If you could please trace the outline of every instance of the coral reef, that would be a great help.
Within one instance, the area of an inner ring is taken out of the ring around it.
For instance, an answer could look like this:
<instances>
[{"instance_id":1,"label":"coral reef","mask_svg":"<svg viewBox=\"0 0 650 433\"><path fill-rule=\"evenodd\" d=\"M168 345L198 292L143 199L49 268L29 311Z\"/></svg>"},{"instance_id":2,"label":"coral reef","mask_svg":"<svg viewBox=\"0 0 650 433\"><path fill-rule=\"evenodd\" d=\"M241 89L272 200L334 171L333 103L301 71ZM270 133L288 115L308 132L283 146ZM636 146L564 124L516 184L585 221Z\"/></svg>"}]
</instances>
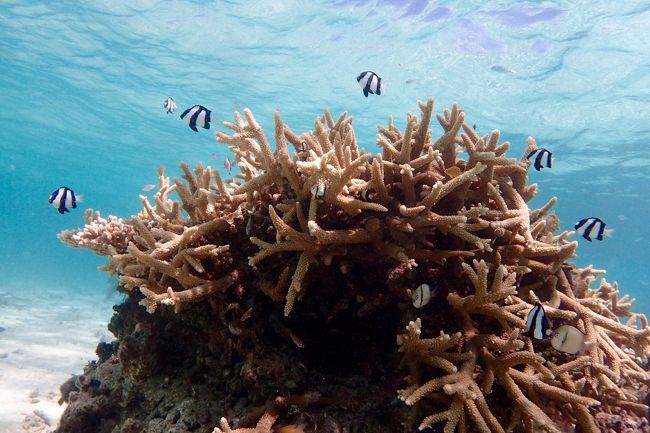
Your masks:
<instances>
[{"instance_id":1,"label":"coral reef","mask_svg":"<svg viewBox=\"0 0 650 433\"><path fill-rule=\"evenodd\" d=\"M249 109L224 124L232 133L216 132L217 141L230 145L241 173L225 181L214 168L181 164L183 177L172 181L161 168L153 204L142 195L143 210L128 221L87 211L85 228L61 233L62 241L109 257L104 270L119 276L119 289L128 296L110 325L119 341L102 348L99 363L88 366L79 387L64 397L69 402L58 432L196 431L222 433L401 431L440 427L446 432L576 432L621 431L629 425L648 432L648 363L650 329L644 315L631 312L632 301L604 279L593 287L604 271L577 267L569 261L578 247L551 212L555 198L537 210L528 208L538 186L528 183L528 153L537 147L531 137L521 159L506 157L510 143L500 143L499 130L480 137L465 121L465 114L458 105L436 117L443 133L434 141L431 126L433 99L419 103L421 117L408 113L403 132L390 119L387 127L379 127L377 142L382 152L373 156L358 146L350 117L345 113L335 120L328 111L316 119L313 131L297 135L275 114L275 151ZM555 325L572 324L586 335L585 349L575 356L557 352L547 342L522 337L526 314L539 301ZM431 301L413 305L413 290L426 282Z\"/></svg>"}]
</instances>

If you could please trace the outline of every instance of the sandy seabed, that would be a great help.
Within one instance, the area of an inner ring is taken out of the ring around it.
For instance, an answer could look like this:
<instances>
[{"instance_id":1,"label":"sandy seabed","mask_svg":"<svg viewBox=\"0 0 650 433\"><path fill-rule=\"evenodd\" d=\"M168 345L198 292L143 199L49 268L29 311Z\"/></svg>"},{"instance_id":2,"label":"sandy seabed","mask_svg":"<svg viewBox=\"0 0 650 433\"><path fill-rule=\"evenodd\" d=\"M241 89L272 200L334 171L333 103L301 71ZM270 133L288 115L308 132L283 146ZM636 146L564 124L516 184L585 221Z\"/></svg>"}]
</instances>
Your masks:
<instances>
[{"instance_id":1,"label":"sandy seabed","mask_svg":"<svg viewBox=\"0 0 650 433\"><path fill-rule=\"evenodd\" d=\"M88 361L96 359L95 349L99 341L110 341L112 336L107 329L107 324L112 314L112 305L118 302L116 298L99 293L94 296L89 293L78 294L61 290L8 288L0 286L0 433L46 433L54 430L66 405L58 405L60 385L74 374L80 374Z\"/></svg>"}]
</instances>

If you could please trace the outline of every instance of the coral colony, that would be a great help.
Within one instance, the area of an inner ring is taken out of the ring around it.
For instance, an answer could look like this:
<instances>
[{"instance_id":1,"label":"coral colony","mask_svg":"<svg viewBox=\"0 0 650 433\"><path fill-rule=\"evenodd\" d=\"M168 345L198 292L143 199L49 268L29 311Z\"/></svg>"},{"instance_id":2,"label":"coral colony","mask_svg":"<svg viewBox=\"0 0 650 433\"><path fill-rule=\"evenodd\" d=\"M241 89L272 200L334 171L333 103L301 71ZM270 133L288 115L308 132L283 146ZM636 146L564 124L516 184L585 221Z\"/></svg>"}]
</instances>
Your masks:
<instances>
[{"instance_id":1,"label":"coral colony","mask_svg":"<svg viewBox=\"0 0 650 433\"><path fill-rule=\"evenodd\" d=\"M499 143L499 130L480 137L457 105L436 116L442 130L440 137L430 127L434 101L419 102L421 117L408 113L403 132L390 119L387 127L380 126L377 142L382 152L374 156L358 147L351 119L345 113L335 120L328 111L316 119L313 131L297 135L275 115L275 151L249 109L224 124L232 133L216 132L216 141L229 145L241 173L226 181L214 168L181 164L183 179L169 179L161 168L153 201L141 195L143 210L128 221L87 211L85 228L60 233L61 241L108 256L107 273L118 274L120 289L129 296L110 325L119 340L101 354L99 364L88 366L80 382L64 399L70 402L58 431L70 431L94 403L95 418L112 425L131 422L135 431L154 431L151 422L178 426L191 415L177 407L212 403L199 427L176 430L222 433L359 432L435 431L454 432L597 432L624 425L635 431L647 431L649 329L646 316L630 311L632 301L604 279L594 284L604 271L571 264L577 245L550 211L556 199L535 210L526 205L537 193L537 185L526 183L531 162L525 157L539 148L531 137L521 159L507 157L509 142ZM543 332L538 339L525 336L528 315L538 302L554 330L568 324L584 335L584 344L570 346L575 355L555 349ZM145 395L127 417L128 403L99 402L97 389L125 400L139 385ZM122 391L113 391L102 375L108 364L119 369ZM156 353L157 340L182 332L176 351ZM178 395L182 381L193 383L184 401L159 384L175 382ZM146 415L150 399L161 401Z\"/></svg>"}]
</instances>

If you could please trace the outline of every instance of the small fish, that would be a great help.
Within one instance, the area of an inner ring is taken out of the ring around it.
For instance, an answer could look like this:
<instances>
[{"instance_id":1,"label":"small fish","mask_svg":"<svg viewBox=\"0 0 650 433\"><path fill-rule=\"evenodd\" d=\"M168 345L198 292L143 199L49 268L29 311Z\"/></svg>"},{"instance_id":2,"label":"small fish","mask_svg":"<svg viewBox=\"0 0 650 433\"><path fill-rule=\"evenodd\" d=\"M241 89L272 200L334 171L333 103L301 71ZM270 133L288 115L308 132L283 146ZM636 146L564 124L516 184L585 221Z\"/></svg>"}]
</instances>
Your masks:
<instances>
[{"instance_id":1,"label":"small fish","mask_svg":"<svg viewBox=\"0 0 650 433\"><path fill-rule=\"evenodd\" d=\"M230 174L232 169L232 163L228 157L227 155L224 160L224 166L229 175Z\"/></svg>"},{"instance_id":2,"label":"small fish","mask_svg":"<svg viewBox=\"0 0 650 433\"><path fill-rule=\"evenodd\" d=\"M187 123L190 128L196 132L198 132L197 126L206 129L210 129L210 117L211 111L200 105L196 105L188 109L183 112L180 117Z\"/></svg>"},{"instance_id":3,"label":"small fish","mask_svg":"<svg viewBox=\"0 0 650 433\"><path fill-rule=\"evenodd\" d=\"M476 131L477 126L478 125L474 124L473 123L472 128Z\"/></svg>"},{"instance_id":4,"label":"small fish","mask_svg":"<svg viewBox=\"0 0 650 433\"><path fill-rule=\"evenodd\" d=\"M173 113L176 107L176 103L172 97L168 97L165 101L163 106L167 114Z\"/></svg>"},{"instance_id":5,"label":"small fish","mask_svg":"<svg viewBox=\"0 0 650 433\"><path fill-rule=\"evenodd\" d=\"M216 153L212 153L211 155L211 159L213 160L217 160L218 157Z\"/></svg>"},{"instance_id":6,"label":"small fish","mask_svg":"<svg viewBox=\"0 0 650 433\"><path fill-rule=\"evenodd\" d=\"M322 199L326 193L327 189L326 185L321 181L317 182L319 183L313 185L310 189L310 191L314 198L318 199Z\"/></svg>"},{"instance_id":7,"label":"small fish","mask_svg":"<svg viewBox=\"0 0 650 433\"><path fill-rule=\"evenodd\" d=\"M538 171L539 171L544 167L552 168L553 161L552 157L552 153L546 149L542 148L539 148L532 151L526 157L529 161L535 155L533 167Z\"/></svg>"},{"instance_id":8,"label":"small fish","mask_svg":"<svg viewBox=\"0 0 650 433\"><path fill-rule=\"evenodd\" d=\"M460 168L456 166L452 166L450 167L449 167L444 170L447 175L452 179L458 177L462 172Z\"/></svg>"},{"instance_id":9,"label":"small fish","mask_svg":"<svg viewBox=\"0 0 650 433\"><path fill-rule=\"evenodd\" d=\"M245 232L247 236L251 236L253 231L253 214L249 215L247 223L245 227Z\"/></svg>"},{"instance_id":10,"label":"small fish","mask_svg":"<svg viewBox=\"0 0 650 433\"><path fill-rule=\"evenodd\" d=\"M381 95L381 91L384 87L381 83L381 79L378 75L371 71L364 71L356 78L359 84L363 90L364 96L367 97L369 93Z\"/></svg>"},{"instance_id":11,"label":"small fish","mask_svg":"<svg viewBox=\"0 0 650 433\"><path fill-rule=\"evenodd\" d=\"M492 71L502 73L509 74L513 74L516 72L515 71L507 67L500 65L493 65L491 68Z\"/></svg>"},{"instance_id":12,"label":"small fish","mask_svg":"<svg viewBox=\"0 0 650 433\"><path fill-rule=\"evenodd\" d=\"M570 325L563 325L552 332L551 343L552 347L559 351L571 354L576 354L585 348L585 335L575 327Z\"/></svg>"},{"instance_id":13,"label":"small fish","mask_svg":"<svg viewBox=\"0 0 650 433\"><path fill-rule=\"evenodd\" d=\"M413 291L411 293L412 302L414 307L421 309L430 302L431 298L431 290L428 284L424 283L419 286Z\"/></svg>"},{"instance_id":14,"label":"small fish","mask_svg":"<svg viewBox=\"0 0 650 433\"><path fill-rule=\"evenodd\" d=\"M142 191L147 192L152 190L156 187L155 186L154 184L147 184L143 186Z\"/></svg>"},{"instance_id":15,"label":"small fish","mask_svg":"<svg viewBox=\"0 0 650 433\"><path fill-rule=\"evenodd\" d=\"M304 348L305 346L304 342L298 337L290 331L288 331L291 339L296 346L300 348Z\"/></svg>"},{"instance_id":16,"label":"small fish","mask_svg":"<svg viewBox=\"0 0 650 433\"><path fill-rule=\"evenodd\" d=\"M77 203L82 201L82 195L75 195L74 191L69 188L65 186L62 186L57 189L53 191L49 199L49 203L53 205L57 209L60 214L64 214L66 212L70 212L68 208L77 208Z\"/></svg>"},{"instance_id":17,"label":"small fish","mask_svg":"<svg viewBox=\"0 0 650 433\"><path fill-rule=\"evenodd\" d=\"M546 315L542 303L537 302L529 312L526 319L526 331L521 334L538 340L542 340L551 333L550 329L551 325L550 321Z\"/></svg>"},{"instance_id":18,"label":"small fish","mask_svg":"<svg viewBox=\"0 0 650 433\"><path fill-rule=\"evenodd\" d=\"M611 236L613 232L613 229L605 229L606 225L607 224L600 219L595 217L589 217L581 220L574 225L575 230L579 233L582 237L591 242L594 237L599 240L603 240L603 235Z\"/></svg>"},{"instance_id":19,"label":"small fish","mask_svg":"<svg viewBox=\"0 0 650 433\"><path fill-rule=\"evenodd\" d=\"M305 142L306 141L301 141L299 147L299 152L305 152L307 150L307 146Z\"/></svg>"}]
</instances>

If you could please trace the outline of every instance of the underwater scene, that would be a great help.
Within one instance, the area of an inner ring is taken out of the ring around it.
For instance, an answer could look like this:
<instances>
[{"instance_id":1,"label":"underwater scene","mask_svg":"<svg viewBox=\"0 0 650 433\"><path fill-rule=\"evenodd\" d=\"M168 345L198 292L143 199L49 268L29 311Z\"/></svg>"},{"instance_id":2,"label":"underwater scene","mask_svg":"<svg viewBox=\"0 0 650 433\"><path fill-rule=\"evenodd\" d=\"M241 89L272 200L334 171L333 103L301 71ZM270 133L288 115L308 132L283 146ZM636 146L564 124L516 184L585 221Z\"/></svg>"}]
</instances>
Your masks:
<instances>
[{"instance_id":1,"label":"underwater scene","mask_svg":"<svg viewBox=\"0 0 650 433\"><path fill-rule=\"evenodd\" d=\"M0 220L0 433L408 433L649 432L650 204L650 3L642 1L446 1L404 0L118 1L50 2L3 0L0 4L0 177L3 191Z\"/></svg>"}]
</instances>

